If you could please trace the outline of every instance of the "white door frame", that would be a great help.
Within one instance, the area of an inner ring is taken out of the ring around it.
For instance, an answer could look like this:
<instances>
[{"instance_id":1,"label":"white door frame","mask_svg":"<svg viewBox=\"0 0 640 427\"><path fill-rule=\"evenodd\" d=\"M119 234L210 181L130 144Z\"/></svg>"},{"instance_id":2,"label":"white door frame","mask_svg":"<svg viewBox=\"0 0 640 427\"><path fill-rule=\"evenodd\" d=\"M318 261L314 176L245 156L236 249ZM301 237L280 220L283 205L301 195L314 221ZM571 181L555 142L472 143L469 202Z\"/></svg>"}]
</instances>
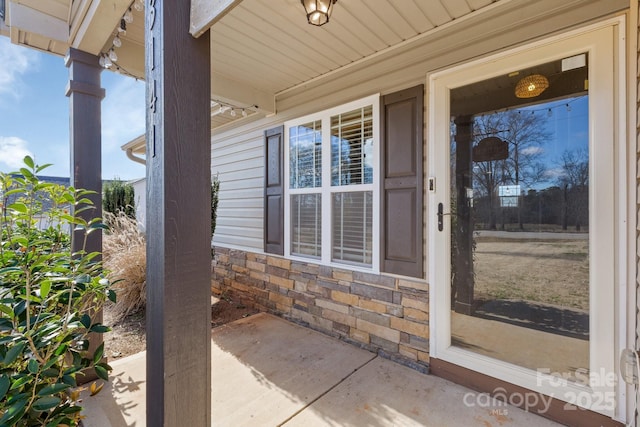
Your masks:
<instances>
[{"instance_id":1,"label":"white door frame","mask_svg":"<svg viewBox=\"0 0 640 427\"><path fill-rule=\"evenodd\" d=\"M437 179L436 190L428 195L428 275L430 286L430 352L431 356L567 402L571 402L618 419L625 419L625 386L612 384L601 375L594 376L591 386L569 382L561 387L548 375L451 346L450 304L449 217L445 215L445 229L441 233L437 229L436 206L440 203L449 207L449 151L450 113L449 94L452 89L520 69L585 52L589 52L589 65L590 235L590 367L592 373L607 373L619 380L617 356L627 343L620 343L619 337L626 337L628 319L625 305L617 303L621 291L626 289L626 276L621 278L619 272L628 270L626 252L630 227L615 225L621 214L629 211L626 188L629 180L621 154L626 155L625 111L621 109L619 100L625 98L624 50L625 40L624 17L619 17L453 68L432 73L427 76L428 98L428 174Z\"/></svg>"}]
</instances>

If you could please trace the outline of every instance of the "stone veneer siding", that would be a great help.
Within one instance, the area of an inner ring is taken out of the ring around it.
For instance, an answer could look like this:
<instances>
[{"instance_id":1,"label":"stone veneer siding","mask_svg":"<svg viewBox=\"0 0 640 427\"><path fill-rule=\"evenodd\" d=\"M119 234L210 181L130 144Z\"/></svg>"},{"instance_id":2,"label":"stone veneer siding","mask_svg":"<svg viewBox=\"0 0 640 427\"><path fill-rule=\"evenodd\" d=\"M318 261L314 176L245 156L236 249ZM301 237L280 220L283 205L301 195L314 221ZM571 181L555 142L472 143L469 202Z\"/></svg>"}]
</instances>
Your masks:
<instances>
[{"instance_id":1,"label":"stone veneer siding","mask_svg":"<svg viewBox=\"0 0 640 427\"><path fill-rule=\"evenodd\" d=\"M216 247L212 267L211 291L220 294L230 289L251 300L257 308L338 338L424 372L428 371L429 353L429 314L428 287L425 282L323 266L309 262L292 261L281 257Z\"/></svg>"}]
</instances>

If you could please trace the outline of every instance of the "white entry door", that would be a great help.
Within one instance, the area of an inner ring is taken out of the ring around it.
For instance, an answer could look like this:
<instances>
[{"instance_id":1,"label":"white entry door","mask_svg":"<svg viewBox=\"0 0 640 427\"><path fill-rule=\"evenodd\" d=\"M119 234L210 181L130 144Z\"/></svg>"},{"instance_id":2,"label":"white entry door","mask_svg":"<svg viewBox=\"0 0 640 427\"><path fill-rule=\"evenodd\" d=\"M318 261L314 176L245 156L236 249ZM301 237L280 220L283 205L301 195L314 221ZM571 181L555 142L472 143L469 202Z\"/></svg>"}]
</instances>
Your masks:
<instances>
[{"instance_id":1,"label":"white entry door","mask_svg":"<svg viewBox=\"0 0 640 427\"><path fill-rule=\"evenodd\" d=\"M616 334L621 326L616 326L616 249L621 245L616 213L625 206L624 193L615 183L623 165L615 165L618 152L616 50L620 29L618 25L603 25L429 76L429 171L436 181L429 198L429 273L432 295L431 356L465 367L570 403L612 416L616 399Z\"/></svg>"}]
</instances>

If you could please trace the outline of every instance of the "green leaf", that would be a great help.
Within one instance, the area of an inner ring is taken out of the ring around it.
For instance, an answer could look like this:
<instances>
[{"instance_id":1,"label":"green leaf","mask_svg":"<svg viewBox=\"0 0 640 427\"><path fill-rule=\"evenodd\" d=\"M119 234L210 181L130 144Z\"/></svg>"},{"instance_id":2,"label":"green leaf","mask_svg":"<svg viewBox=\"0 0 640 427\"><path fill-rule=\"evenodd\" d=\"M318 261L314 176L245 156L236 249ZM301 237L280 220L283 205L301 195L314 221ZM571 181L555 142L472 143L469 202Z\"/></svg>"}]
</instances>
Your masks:
<instances>
[{"instance_id":1,"label":"green leaf","mask_svg":"<svg viewBox=\"0 0 640 427\"><path fill-rule=\"evenodd\" d=\"M54 164L49 163L41 166L38 166L36 170L36 173L38 173L47 168L53 165Z\"/></svg>"},{"instance_id":2,"label":"green leaf","mask_svg":"<svg viewBox=\"0 0 640 427\"><path fill-rule=\"evenodd\" d=\"M81 318L80 321L85 328L88 329L91 327L91 318L88 314L84 314Z\"/></svg>"},{"instance_id":3,"label":"green leaf","mask_svg":"<svg viewBox=\"0 0 640 427\"><path fill-rule=\"evenodd\" d=\"M60 398L53 396L49 396L47 397L43 397L37 400L33 403L32 408L36 411L45 411L53 408L57 406L61 402Z\"/></svg>"},{"instance_id":4,"label":"green leaf","mask_svg":"<svg viewBox=\"0 0 640 427\"><path fill-rule=\"evenodd\" d=\"M90 329L90 332L101 333L105 333L110 331L111 329L107 326L97 323L93 325L92 325Z\"/></svg>"},{"instance_id":5,"label":"green leaf","mask_svg":"<svg viewBox=\"0 0 640 427\"><path fill-rule=\"evenodd\" d=\"M30 375L26 375L21 377L14 381L10 388L10 390L15 390L19 389L26 384L27 384L33 380L33 377L29 376Z\"/></svg>"},{"instance_id":6,"label":"green leaf","mask_svg":"<svg viewBox=\"0 0 640 427\"><path fill-rule=\"evenodd\" d=\"M111 302L115 304L116 302L116 292L112 290L109 290L108 293L108 298Z\"/></svg>"},{"instance_id":7,"label":"green leaf","mask_svg":"<svg viewBox=\"0 0 640 427\"><path fill-rule=\"evenodd\" d=\"M5 375L1 375L0 378L0 400L1 402L9 389L10 385L10 381L9 377Z\"/></svg>"},{"instance_id":8,"label":"green leaf","mask_svg":"<svg viewBox=\"0 0 640 427\"><path fill-rule=\"evenodd\" d=\"M52 384L45 387L40 390L37 395L40 396L45 396L49 395L56 394L67 389L71 387L69 384L63 383L55 383L57 384Z\"/></svg>"},{"instance_id":9,"label":"green leaf","mask_svg":"<svg viewBox=\"0 0 640 427\"><path fill-rule=\"evenodd\" d=\"M0 318L0 331L12 331L13 329L13 324L10 319L2 318Z\"/></svg>"},{"instance_id":10,"label":"green leaf","mask_svg":"<svg viewBox=\"0 0 640 427\"><path fill-rule=\"evenodd\" d=\"M22 269L19 267L11 266L13 267L5 267L0 269L0 275L4 275L10 273L18 272L18 273L22 272Z\"/></svg>"},{"instance_id":11,"label":"green leaf","mask_svg":"<svg viewBox=\"0 0 640 427\"><path fill-rule=\"evenodd\" d=\"M33 173L29 170L25 168L21 168L19 169L21 173L25 178L29 179L34 177Z\"/></svg>"},{"instance_id":12,"label":"green leaf","mask_svg":"<svg viewBox=\"0 0 640 427\"><path fill-rule=\"evenodd\" d=\"M20 342L12 347L12 348L8 350L3 361L4 365L8 365L14 362L22 352L25 346L25 342Z\"/></svg>"},{"instance_id":13,"label":"green leaf","mask_svg":"<svg viewBox=\"0 0 640 427\"><path fill-rule=\"evenodd\" d=\"M96 365L94 368L96 373L98 377L106 381L108 381L108 372L106 368L101 364L101 365Z\"/></svg>"},{"instance_id":14,"label":"green leaf","mask_svg":"<svg viewBox=\"0 0 640 427\"><path fill-rule=\"evenodd\" d=\"M35 359L30 359L28 363L28 371L33 374L35 374L38 372L39 368L39 364L37 360Z\"/></svg>"},{"instance_id":15,"label":"green leaf","mask_svg":"<svg viewBox=\"0 0 640 427\"><path fill-rule=\"evenodd\" d=\"M44 299L46 299L51 289L52 284L50 280L46 280L42 282L40 289L40 296Z\"/></svg>"},{"instance_id":16,"label":"green leaf","mask_svg":"<svg viewBox=\"0 0 640 427\"><path fill-rule=\"evenodd\" d=\"M26 205L24 203L20 202L16 202L8 206L9 209L12 210L22 213L27 213L28 209Z\"/></svg>"},{"instance_id":17,"label":"green leaf","mask_svg":"<svg viewBox=\"0 0 640 427\"><path fill-rule=\"evenodd\" d=\"M77 384L75 378L71 375L65 375L61 378L64 383L69 385L73 387L77 386Z\"/></svg>"},{"instance_id":18,"label":"green leaf","mask_svg":"<svg viewBox=\"0 0 640 427\"><path fill-rule=\"evenodd\" d=\"M8 426L13 425L13 421L19 419L24 413L24 409L29 400L28 398L24 398L15 402L9 406L4 414L0 420L0 425L4 426L6 425Z\"/></svg>"},{"instance_id":19,"label":"green leaf","mask_svg":"<svg viewBox=\"0 0 640 427\"><path fill-rule=\"evenodd\" d=\"M24 157L23 161L26 166L33 169L35 166L35 164L33 158L27 155L27 156Z\"/></svg>"},{"instance_id":20,"label":"green leaf","mask_svg":"<svg viewBox=\"0 0 640 427\"><path fill-rule=\"evenodd\" d=\"M98 364L102 358L104 353L104 343L103 341L94 353L93 358L93 360L94 364Z\"/></svg>"},{"instance_id":21,"label":"green leaf","mask_svg":"<svg viewBox=\"0 0 640 427\"><path fill-rule=\"evenodd\" d=\"M0 312L1 312L11 317L13 316L13 309L9 306L5 304L0 304Z\"/></svg>"}]
</instances>

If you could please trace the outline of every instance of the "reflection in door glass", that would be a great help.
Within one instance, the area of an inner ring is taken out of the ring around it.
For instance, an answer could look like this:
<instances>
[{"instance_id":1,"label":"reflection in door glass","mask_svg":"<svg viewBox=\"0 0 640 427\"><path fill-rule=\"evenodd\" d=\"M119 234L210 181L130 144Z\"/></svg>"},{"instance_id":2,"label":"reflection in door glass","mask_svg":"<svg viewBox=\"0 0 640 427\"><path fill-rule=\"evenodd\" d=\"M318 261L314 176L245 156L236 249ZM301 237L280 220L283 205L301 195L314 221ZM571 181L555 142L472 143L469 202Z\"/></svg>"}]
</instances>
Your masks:
<instances>
[{"instance_id":1,"label":"reflection in door glass","mask_svg":"<svg viewBox=\"0 0 640 427\"><path fill-rule=\"evenodd\" d=\"M573 61L555 61L456 89L451 91L451 254L451 345L527 368L561 374L572 378L588 372L589 362L589 188L588 77L586 54Z\"/></svg>"}]
</instances>

